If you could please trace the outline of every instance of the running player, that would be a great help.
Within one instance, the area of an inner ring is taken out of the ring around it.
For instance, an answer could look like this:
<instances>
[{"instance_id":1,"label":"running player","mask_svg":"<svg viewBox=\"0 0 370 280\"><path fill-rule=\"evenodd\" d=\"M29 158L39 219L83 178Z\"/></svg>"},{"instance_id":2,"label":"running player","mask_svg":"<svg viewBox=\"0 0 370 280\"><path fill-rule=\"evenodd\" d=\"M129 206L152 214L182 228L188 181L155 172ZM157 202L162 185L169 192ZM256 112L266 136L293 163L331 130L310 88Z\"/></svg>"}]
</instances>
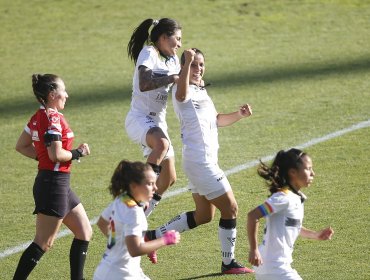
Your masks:
<instances>
[{"instance_id":1,"label":"running player","mask_svg":"<svg viewBox=\"0 0 370 280\"><path fill-rule=\"evenodd\" d=\"M115 199L103 212L101 217L99 218L98 225L101 230L108 238L107 248L100 263L95 272L93 280L114 280L118 279L135 280L149 280L140 267L141 256L164 246L178 243L180 239L179 233L174 231L169 231L161 238L148 242L143 242L143 232L147 230L147 221L144 212L142 208L142 204L150 200L157 189L156 184L156 175L149 164L138 162L131 162L123 160L117 166L111 179L110 192Z\"/></svg>"},{"instance_id":2,"label":"running player","mask_svg":"<svg viewBox=\"0 0 370 280\"><path fill-rule=\"evenodd\" d=\"M24 252L21 257L13 279L26 279L45 252L51 248L62 222L73 232L74 236L70 251L70 261L71 279L78 280L83 279L83 272L88 246L92 233L92 229L84 208L76 195L70 188L70 175L72 160L79 160L79 158L91 154L87 143L80 144L77 149L72 149L74 135L63 115L60 111L64 109L68 96L63 80L58 76L51 74L33 74L32 79L32 85L34 94L41 105L40 109L33 115L17 141L16 150L23 155L38 161L38 173L34 183L33 190L35 205L34 214L37 214L36 223L36 234L32 243Z\"/></svg>"},{"instance_id":3,"label":"running player","mask_svg":"<svg viewBox=\"0 0 370 280\"><path fill-rule=\"evenodd\" d=\"M282 150L278 152L270 168L262 162L257 173L267 181L271 195L265 202L248 213L248 218L247 227L250 249L249 258L249 262L255 266L256 280L302 280L296 270L291 267L293 247L298 235L307 238L319 240L330 240L334 232L331 227L318 231L309 230L302 226L304 214L304 203L306 196L301 192L301 188L308 187L312 182L315 174L313 170L312 160L307 154L300 150L292 148L286 152ZM263 241L261 245L257 248L258 240L257 241L259 218L266 217L266 223Z\"/></svg>"}]
</instances>

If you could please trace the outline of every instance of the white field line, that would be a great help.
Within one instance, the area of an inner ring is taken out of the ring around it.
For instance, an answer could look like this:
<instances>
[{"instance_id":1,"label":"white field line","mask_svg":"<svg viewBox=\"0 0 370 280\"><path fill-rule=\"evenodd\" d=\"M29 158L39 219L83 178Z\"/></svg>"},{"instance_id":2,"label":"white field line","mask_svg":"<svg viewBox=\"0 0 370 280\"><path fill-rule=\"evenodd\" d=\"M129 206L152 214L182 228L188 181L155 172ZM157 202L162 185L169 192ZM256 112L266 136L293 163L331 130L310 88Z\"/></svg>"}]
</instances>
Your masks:
<instances>
[{"instance_id":1,"label":"white field line","mask_svg":"<svg viewBox=\"0 0 370 280\"><path fill-rule=\"evenodd\" d=\"M326 135L321 137L312 139L307 142L298 145L293 147L300 149L304 149L319 143L327 141L345 134L350 132L370 126L370 118L369 120L361 122L346 128ZM0 259L4 258L24 250L30 245L32 241L29 241L14 247L9 248L0 253ZM227 176L256 166L259 164L259 160L254 160L235 167L224 172ZM187 186L182 188L166 192L163 197L164 199L176 196L187 191L188 190ZM56 238L60 238L71 234L70 230L66 229L59 232ZM269 155L261 158L262 161L265 162L273 159L275 155ZM89 221L93 225L97 223L98 217L95 217Z\"/></svg>"}]
</instances>

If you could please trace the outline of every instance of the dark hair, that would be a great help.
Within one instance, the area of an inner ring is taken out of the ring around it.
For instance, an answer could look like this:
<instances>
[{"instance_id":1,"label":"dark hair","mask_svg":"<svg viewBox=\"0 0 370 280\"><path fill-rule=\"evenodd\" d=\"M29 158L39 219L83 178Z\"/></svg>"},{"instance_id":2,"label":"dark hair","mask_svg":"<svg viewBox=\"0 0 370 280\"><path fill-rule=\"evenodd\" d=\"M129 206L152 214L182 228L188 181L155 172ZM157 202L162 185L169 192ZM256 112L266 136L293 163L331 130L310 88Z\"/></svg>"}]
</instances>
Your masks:
<instances>
[{"instance_id":1,"label":"dark hair","mask_svg":"<svg viewBox=\"0 0 370 280\"><path fill-rule=\"evenodd\" d=\"M204 57L202 58L205 58L203 52L200 50L196 48L192 48L193 52L194 50L196 55L199 54L200 54ZM181 65L184 65L185 63L185 56L184 51L181 56Z\"/></svg>"},{"instance_id":2,"label":"dark hair","mask_svg":"<svg viewBox=\"0 0 370 280\"><path fill-rule=\"evenodd\" d=\"M111 179L110 185L108 189L114 198L123 193L130 193L130 184L133 183L140 184L145 178L145 171L153 169L149 164L140 162L131 162L126 160L122 160L118 165L115 170Z\"/></svg>"},{"instance_id":3,"label":"dark hair","mask_svg":"<svg viewBox=\"0 0 370 280\"><path fill-rule=\"evenodd\" d=\"M290 186L288 171L291 169L296 169L297 171L302 164L302 158L308 154L298 149L293 148L287 151L280 150L275 157L270 168L262 162L258 168L257 172L262 178L266 179L268 184L270 193L272 194L280 190L285 187Z\"/></svg>"},{"instance_id":4,"label":"dark hair","mask_svg":"<svg viewBox=\"0 0 370 280\"><path fill-rule=\"evenodd\" d=\"M139 54L143 47L145 43L150 43L148 42L154 43L158 41L159 37L163 34L170 36L174 35L177 30L181 30L181 27L178 22L172 19L168 18L163 18L159 20L149 19L144 20L134 31L131 37L127 47L128 56L133 60L136 65ZM153 24L154 26L151 31L149 36L149 29Z\"/></svg>"},{"instance_id":5,"label":"dark hair","mask_svg":"<svg viewBox=\"0 0 370 280\"><path fill-rule=\"evenodd\" d=\"M58 87L57 81L61 78L56 75L52 74L33 74L32 77L32 84L33 92L37 100L46 108L47 98L50 92L57 89Z\"/></svg>"}]
</instances>

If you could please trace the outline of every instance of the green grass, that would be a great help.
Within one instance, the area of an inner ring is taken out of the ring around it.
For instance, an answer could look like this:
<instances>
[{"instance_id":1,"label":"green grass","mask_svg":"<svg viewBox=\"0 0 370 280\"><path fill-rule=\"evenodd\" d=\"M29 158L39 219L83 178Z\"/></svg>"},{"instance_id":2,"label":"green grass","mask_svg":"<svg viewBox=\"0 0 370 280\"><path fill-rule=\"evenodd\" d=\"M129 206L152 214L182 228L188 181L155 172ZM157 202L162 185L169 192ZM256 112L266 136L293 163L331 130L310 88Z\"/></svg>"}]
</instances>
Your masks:
<instances>
[{"instance_id":1,"label":"green grass","mask_svg":"<svg viewBox=\"0 0 370 280\"><path fill-rule=\"evenodd\" d=\"M65 80L70 97L64 113L76 135L76 144L83 141L91 145L92 155L73 167L72 186L81 199L90 218L96 217L110 200L107 188L113 169L121 159L142 160L140 149L128 139L124 131L124 119L129 107L133 66L127 58L126 46L133 29L145 18L174 17L183 25L183 48L198 47L205 53L207 68L205 79L210 82L209 92L220 112L234 111L241 103L248 102L253 106L253 116L230 127L220 129L220 166L225 170L358 123L370 119L370 24L370 1L331 0L325 1L229 1L225 0L193 1L37 1L0 1L0 70L0 139L1 143L0 212L2 219L0 234L0 252L33 239L34 232L32 186L36 170L36 162L24 158L14 151L15 143L24 126L37 107L31 89L31 75L38 72L59 74ZM305 205L305 226L318 229L331 224L336 232L331 242L317 242L299 239L294 251L294 266L305 279L369 279L369 204L370 128L365 128L308 148L307 152L313 157L316 176L313 186L306 191L309 199ZM143 257L142 264L145 272L153 279L219 279L220 256L217 235L218 214L213 222L183 234L181 243L175 247L167 247L159 252L160 263L154 267ZM245 229L246 213L261 202L268 195L253 168L229 176L239 204L238 240L236 254L241 262L246 263L248 251ZM56 240L52 250L45 255L29 279L69 279L68 253L72 235ZM165 200L149 219L151 228L159 225L178 213L194 208L190 193L185 193ZM178 180L173 189L184 187L187 182L181 168L181 143L178 124L170 101L168 111L169 130L176 151ZM105 240L95 226L85 270L87 278L91 278L104 250ZM0 259L0 279L11 279L20 256L19 253ZM243 277L223 276L223 280Z\"/></svg>"}]
</instances>

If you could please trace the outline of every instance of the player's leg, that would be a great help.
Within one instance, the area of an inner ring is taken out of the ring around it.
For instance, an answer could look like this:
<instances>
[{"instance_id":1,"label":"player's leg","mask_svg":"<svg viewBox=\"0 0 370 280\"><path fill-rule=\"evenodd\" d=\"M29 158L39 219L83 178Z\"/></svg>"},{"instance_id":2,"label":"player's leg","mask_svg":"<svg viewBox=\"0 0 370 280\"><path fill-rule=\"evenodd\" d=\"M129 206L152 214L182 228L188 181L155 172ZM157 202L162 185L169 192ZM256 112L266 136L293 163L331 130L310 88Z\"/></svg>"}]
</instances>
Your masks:
<instances>
[{"instance_id":1,"label":"player's leg","mask_svg":"<svg viewBox=\"0 0 370 280\"><path fill-rule=\"evenodd\" d=\"M70 250L70 261L71 279L76 279L80 280L83 279L83 271L88 249L89 242L92 235L92 229L88 218L83 205L80 203L75 207L67 214L63 220L63 223L73 232L74 238Z\"/></svg>"},{"instance_id":2,"label":"player's leg","mask_svg":"<svg viewBox=\"0 0 370 280\"><path fill-rule=\"evenodd\" d=\"M23 253L20 259L15 273L13 279L17 280L20 279L26 279L35 267L45 252L49 250L52 246L58 231L62 222L62 219L54 216L49 216L39 213L36 219L36 233L35 237L33 241L30 245Z\"/></svg>"},{"instance_id":3,"label":"player's leg","mask_svg":"<svg viewBox=\"0 0 370 280\"><path fill-rule=\"evenodd\" d=\"M236 222L237 215L238 211L238 206L233 193L231 189L223 194L217 197L210 200L221 212L221 217L219 223L218 235L221 244L222 260L222 264L221 269L223 274L239 274L250 273L254 271L238 263L235 259L235 248L237 235ZM224 180L228 181L226 178Z\"/></svg>"}]
</instances>

